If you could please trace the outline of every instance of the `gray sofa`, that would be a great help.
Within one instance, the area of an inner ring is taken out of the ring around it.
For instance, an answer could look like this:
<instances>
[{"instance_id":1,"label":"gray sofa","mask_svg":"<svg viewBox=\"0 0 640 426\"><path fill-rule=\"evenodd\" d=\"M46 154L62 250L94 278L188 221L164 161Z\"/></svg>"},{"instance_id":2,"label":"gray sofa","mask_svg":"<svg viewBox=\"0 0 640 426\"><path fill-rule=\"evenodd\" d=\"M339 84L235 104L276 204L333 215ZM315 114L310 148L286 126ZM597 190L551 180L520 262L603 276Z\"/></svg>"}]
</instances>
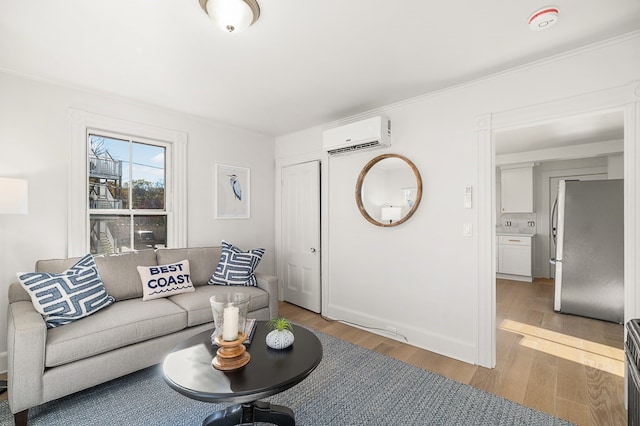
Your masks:
<instances>
[{"instance_id":1,"label":"gray sofa","mask_svg":"<svg viewBox=\"0 0 640 426\"><path fill-rule=\"evenodd\" d=\"M159 363L173 347L190 336L213 328L213 319L209 299L213 294L224 292L248 292L251 296L248 317L267 320L276 317L278 312L277 277L256 273L258 287L207 285L220 257L221 247L146 250L119 255L95 257L97 267L107 292L116 299L115 303L87 317L59 327L47 329L44 319L35 309L27 292L16 282L10 285L8 295L8 400L16 425L26 425L30 408ZM137 266L165 265L178 262L185 259L189 260L191 276L195 291L147 301L142 301L142 286ZM80 258L41 260L36 263L36 272L60 273L76 263Z\"/></svg>"}]
</instances>

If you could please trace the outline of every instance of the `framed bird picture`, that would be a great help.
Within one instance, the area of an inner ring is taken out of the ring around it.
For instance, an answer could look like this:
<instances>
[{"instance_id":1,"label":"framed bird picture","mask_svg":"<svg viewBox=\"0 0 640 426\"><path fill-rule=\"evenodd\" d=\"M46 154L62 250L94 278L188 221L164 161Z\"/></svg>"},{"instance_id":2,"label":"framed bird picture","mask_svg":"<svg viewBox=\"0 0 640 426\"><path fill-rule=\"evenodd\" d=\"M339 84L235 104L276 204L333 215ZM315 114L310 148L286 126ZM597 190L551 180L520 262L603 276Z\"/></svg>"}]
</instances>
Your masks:
<instances>
[{"instance_id":1,"label":"framed bird picture","mask_svg":"<svg viewBox=\"0 0 640 426\"><path fill-rule=\"evenodd\" d=\"M250 218L250 168L227 165L215 164L215 219L227 219Z\"/></svg>"}]
</instances>

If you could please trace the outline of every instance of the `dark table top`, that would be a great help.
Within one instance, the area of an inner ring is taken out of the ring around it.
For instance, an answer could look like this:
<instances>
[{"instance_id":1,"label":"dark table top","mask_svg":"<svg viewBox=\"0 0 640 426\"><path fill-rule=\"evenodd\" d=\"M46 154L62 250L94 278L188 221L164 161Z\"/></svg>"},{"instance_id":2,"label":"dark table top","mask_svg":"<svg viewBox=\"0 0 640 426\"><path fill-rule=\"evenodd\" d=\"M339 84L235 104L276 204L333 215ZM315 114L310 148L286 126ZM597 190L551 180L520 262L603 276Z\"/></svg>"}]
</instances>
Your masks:
<instances>
[{"instance_id":1,"label":"dark table top","mask_svg":"<svg viewBox=\"0 0 640 426\"><path fill-rule=\"evenodd\" d=\"M251 356L249 363L238 370L227 372L216 370L211 363L218 346L212 346L210 337L213 330L199 333L175 347L165 359L163 366L164 377L169 386L180 393L193 399L208 402L226 402L241 403L252 402L281 392L297 384L309 375L321 361L323 352L319 339L307 329L293 325L295 340L292 346L283 350L275 350L268 347L265 342L266 335L269 331L265 321L257 321L257 326L251 344L245 345Z\"/></svg>"}]
</instances>

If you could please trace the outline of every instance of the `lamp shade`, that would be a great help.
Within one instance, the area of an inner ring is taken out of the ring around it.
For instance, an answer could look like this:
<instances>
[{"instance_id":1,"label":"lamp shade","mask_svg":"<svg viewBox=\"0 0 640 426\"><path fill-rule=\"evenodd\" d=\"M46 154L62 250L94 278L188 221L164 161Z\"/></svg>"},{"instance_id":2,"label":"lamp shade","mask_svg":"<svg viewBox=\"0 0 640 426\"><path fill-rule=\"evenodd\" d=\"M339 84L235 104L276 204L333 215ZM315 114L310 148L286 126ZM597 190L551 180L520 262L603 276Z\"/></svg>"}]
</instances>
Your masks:
<instances>
[{"instance_id":1,"label":"lamp shade","mask_svg":"<svg viewBox=\"0 0 640 426\"><path fill-rule=\"evenodd\" d=\"M213 22L222 29L229 32L240 32L246 29L258 19L260 12L259 6L255 0L200 0L201 5Z\"/></svg>"},{"instance_id":2,"label":"lamp shade","mask_svg":"<svg viewBox=\"0 0 640 426\"><path fill-rule=\"evenodd\" d=\"M28 184L27 180L14 178L8 178L0 177L0 214L28 214Z\"/></svg>"},{"instance_id":3,"label":"lamp shade","mask_svg":"<svg viewBox=\"0 0 640 426\"><path fill-rule=\"evenodd\" d=\"M391 206L389 207L383 207L381 210L381 218L383 221L387 221L391 222L395 220L399 220L401 217L401 208L399 207L395 207Z\"/></svg>"}]
</instances>

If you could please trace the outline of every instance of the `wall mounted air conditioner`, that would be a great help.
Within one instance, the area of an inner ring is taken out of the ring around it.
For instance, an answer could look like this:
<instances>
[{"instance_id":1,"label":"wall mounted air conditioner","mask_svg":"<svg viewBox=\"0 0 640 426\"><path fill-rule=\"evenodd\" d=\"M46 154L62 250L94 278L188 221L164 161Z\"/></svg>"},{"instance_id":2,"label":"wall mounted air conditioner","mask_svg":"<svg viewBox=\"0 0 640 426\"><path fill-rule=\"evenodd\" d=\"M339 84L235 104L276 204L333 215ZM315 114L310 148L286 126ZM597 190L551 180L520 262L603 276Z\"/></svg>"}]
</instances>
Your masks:
<instances>
[{"instance_id":1,"label":"wall mounted air conditioner","mask_svg":"<svg viewBox=\"0 0 640 426\"><path fill-rule=\"evenodd\" d=\"M331 155L347 153L364 149L368 149L380 147L387 147L391 145L390 137L391 135L391 121L384 117L378 116L323 131L323 149Z\"/></svg>"}]
</instances>

